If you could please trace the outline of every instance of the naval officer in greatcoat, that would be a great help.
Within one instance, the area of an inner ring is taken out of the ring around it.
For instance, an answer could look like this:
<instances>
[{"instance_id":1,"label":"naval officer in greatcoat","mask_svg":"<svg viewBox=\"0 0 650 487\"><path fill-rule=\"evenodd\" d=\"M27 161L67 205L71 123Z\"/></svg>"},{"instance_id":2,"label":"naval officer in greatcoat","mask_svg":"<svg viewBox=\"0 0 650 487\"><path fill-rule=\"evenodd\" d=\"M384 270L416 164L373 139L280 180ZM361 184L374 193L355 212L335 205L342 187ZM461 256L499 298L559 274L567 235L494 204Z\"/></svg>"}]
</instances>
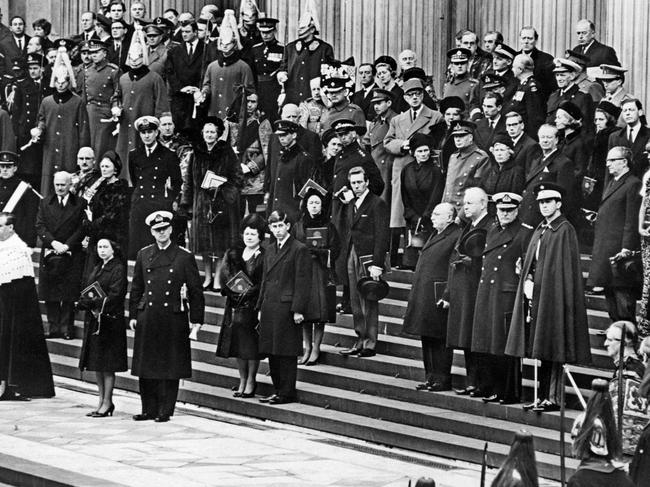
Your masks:
<instances>
[{"instance_id":1,"label":"naval officer in greatcoat","mask_svg":"<svg viewBox=\"0 0 650 487\"><path fill-rule=\"evenodd\" d=\"M191 365L190 332L197 333L204 319L204 299L200 276L194 256L190 252L171 241L172 228L171 223L173 215L168 211L154 211L145 220L156 242L140 250L137 255L130 293L129 327L136 332L133 353L132 374L139 377L139 386L143 412L132 417L135 421L152 420L166 423L173 414L179 386L179 379L192 377Z\"/></svg>"}]
</instances>

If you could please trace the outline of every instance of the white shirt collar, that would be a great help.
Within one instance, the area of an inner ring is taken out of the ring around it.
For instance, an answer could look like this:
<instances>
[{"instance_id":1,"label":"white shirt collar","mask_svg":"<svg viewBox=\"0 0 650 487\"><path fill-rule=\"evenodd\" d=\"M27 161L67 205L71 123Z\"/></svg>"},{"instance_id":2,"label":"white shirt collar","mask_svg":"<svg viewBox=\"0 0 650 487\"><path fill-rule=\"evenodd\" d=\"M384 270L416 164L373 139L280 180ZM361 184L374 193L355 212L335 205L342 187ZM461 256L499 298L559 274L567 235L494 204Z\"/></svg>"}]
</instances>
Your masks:
<instances>
[{"instance_id":1,"label":"white shirt collar","mask_svg":"<svg viewBox=\"0 0 650 487\"><path fill-rule=\"evenodd\" d=\"M284 239L280 241L279 239L277 242L279 247L282 248L285 244L289 238L290 236L290 234L287 234Z\"/></svg>"},{"instance_id":2,"label":"white shirt collar","mask_svg":"<svg viewBox=\"0 0 650 487\"><path fill-rule=\"evenodd\" d=\"M367 188L356 200L354 204L355 204L356 209L359 209L369 191Z\"/></svg>"}]
</instances>

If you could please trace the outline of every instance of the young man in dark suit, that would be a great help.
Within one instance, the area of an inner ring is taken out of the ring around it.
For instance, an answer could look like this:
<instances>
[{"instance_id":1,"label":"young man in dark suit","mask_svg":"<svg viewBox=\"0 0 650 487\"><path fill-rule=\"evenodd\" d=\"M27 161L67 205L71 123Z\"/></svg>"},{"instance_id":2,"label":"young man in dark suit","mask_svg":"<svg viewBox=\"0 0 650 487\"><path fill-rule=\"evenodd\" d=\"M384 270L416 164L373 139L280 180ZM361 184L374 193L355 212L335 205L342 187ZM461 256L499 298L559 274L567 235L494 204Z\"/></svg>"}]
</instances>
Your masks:
<instances>
[{"instance_id":1,"label":"young man in dark suit","mask_svg":"<svg viewBox=\"0 0 650 487\"><path fill-rule=\"evenodd\" d=\"M505 120L506 130L513 143L513 154L512 158L516 164L524 168L524 173L527 174L533 159L541 153L541 149L536 140L529 135L525 133L525 128L523 116L514 110L505 114Z\"/></svg>"},{"instance_id":2,"label":"young man in dark suit","mask_svg":"<svg viewBox=\"0 0 650 487\"><path fill-rule=\"evenodd\" d=\"M384 265L389 247L389 214L387 205L380 197L369 191L369 179L363 167L354 167L347 173L351 189L340 197L348 199L347 215L348 229L345 233L347 237L347 268L350 291L350 297L355 331L357 338L355 345L339 352L344 355L357 355L361 357L374 357L378 333L378 303L364 298L357 289L357 284L361 278L368 275L375 280L379 280L384 270ZM369 261L368 268L362 261L367 257Z\"/></svg>"},{"instance_id":3,"label":"young man in dark suit","mask_svg":"<svg viewBox=\"0 0 650 487\"><path fill-rule=\"evenodd\" d=\"M271 396L260 399L260 402L276 405L294 402L296 398L297 357L303 354L301 324L308 309L311 283L310 270L310 255L306 246L290 235L291 223L284 211L272 211L268 220L270 230L276 240L268 245L264 257L264 269L261 289L257 307L260 311L259 348L260 354L268 356L270 373L275 391Z\"/></svg>"}]
</instances>

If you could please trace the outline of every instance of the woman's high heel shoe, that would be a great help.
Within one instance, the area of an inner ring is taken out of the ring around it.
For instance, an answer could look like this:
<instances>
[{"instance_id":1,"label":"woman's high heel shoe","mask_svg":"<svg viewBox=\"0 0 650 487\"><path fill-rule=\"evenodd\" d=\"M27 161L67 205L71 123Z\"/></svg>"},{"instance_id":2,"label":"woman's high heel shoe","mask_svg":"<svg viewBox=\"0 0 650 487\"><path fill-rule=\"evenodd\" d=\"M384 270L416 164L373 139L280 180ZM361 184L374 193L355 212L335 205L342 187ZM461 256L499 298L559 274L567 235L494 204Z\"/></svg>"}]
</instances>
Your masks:
<instances>
[{"instance_id":1,"label":"woman's high heel shoe","mask_svg":"<svg viewBox=\"0 0 650 487\"><path fill-rule=\"evenodd\" d=\"M86 414L86 417L94 417L94 415L98 413L98 410L94 410L96 411L92 411Z\"/></svg>"},{"instance_id":2,"label":"woman's high heel shoe","mask_svg":"<svg viewBox=\"0 0 650 487\"><path fill-rule=\"evenodd\" d=\"M96 412L93 413L91 417L97 418L102 417L113 416L113 414L115 407L113 403L104 413Z\"/></svg>"},{"instance_id":3,"label":"woman's high heel shoe","mask_svg":"<svg viewBox=\"0 0 650 487\"><path fill-rule=\"evenodd\" d=\"M243 392L241 395L242 398L251 398L255 397L257 384L256 382L255 384L252 391L249 393Z\"/></svg>"}]
</instances>

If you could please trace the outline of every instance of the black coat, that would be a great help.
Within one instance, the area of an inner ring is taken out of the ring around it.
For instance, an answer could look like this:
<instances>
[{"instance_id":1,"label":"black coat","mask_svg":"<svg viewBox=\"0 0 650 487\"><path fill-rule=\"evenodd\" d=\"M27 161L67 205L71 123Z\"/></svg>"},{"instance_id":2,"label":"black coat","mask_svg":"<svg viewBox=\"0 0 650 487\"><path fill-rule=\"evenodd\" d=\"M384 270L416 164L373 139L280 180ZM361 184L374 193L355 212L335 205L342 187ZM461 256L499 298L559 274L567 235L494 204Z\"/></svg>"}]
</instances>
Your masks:
<instances>
[{"instance_id":1,"label":"black coat","mask_svg":"<svg viewBox=\"0 0 650 487\"><path fill-rule=\"evenodd\" d=\"M264 355L295 356L302 354L302 327L296 325L293 317L294 313L300 313L306 315L309 309L309 299L311 294L310 257L307 247L290 235L279 252L275 242L268 245L265 252L262 286L257 306L261 311L259 352Z\"/></svg>"},{"instance_id":2,"label":"black coat","mask_svg":"<svg viewBox=\"0 0 650 487\"><path fill-rule=\"evenodd\" d=\"M561 94L559 89L550 94L548 99L546 109L546 123L554 125L556 112L562 102L566 101L570 101L580 108L585 127L592 127L591 122L594 116L594 103L592 97L587 93L582 92L577 84L574 84Z\"/></svg>"},{"instance_id":3,"label":"black coat","mask_svg":"<svg viewBox=\"0 0 650 487\"><path fill-rule=\"evenodd\" d=\"M164 72L169 92L171 112L177 129L183 133L189 130L199 131L193 124L192 116L194 108L194 102L192 94L181 93L181 89L187 86L201 87L202 81L202 69L207 66L209 62L204 62L204 54L205 45L200 39L191 57L188 56L186 43L182 42L169 48L165 62Z\"/></svg>"},{"instance_id":4,"label":"black coat","mask_svg":"<svg viewBox=\"0 0 650 487\"><path fill-rule=\"evenodd\" d=\"M347 242L344 254L347 258L353 245L358 257L372 255L372 265L384 268L387 253L389 249L389 213L386 203L375 194L368 192L364 198L358 210L354 211L354 200L348 205L347 212L349 230L347 234Z\"/></svg>"},{"instance_id":5,"label":"black coat","mask_svg":"<svg viewBox=\"0 0 650 487\"><path fill-rule=\"evenodd\" d=\"M297 105L311 96L310 84L310 80L321 75L321 65L325 64L334 59L333 49L331 45L318 38L314 38L307 46L302 40L296 40L289 43L285 46L282 61L278 71L287 72L288 79L285 85L286 96L285 103L293 103Z\"/></svg>"},{"instance_id":6,"label":"black coat","mask_svg":"<svg viewBox=\"0 0 650 487\"><path fill-rule=\"evenodd\" d=\"M18 48L13 33L0 40L0 53L4 55L5 71L7 74L12 72L13 61L17 59L26 60L27 52L27 45L31 37L25 34L22 39L22 50Z\"/></svg>"},{"instance_id":7,"label":"black coat","mask_svg":"<svg viewBox=\"0 0 650 487\"><path fill-rule=\"evenodd\" d=\"M506 117L502 114L499 118L494 128L491 128L487 118L482 118L476 122L476 127L474 135L474 142L478 147L487 152L492 147L494 139L499 136L508 136L505 125Z\"/></svg>"},{"instance_id":8,"label":"black coat","mask_svg":"<svg viewBox=\"0 0 650 487\"><path fill-rule=\"evenodd\" d=\"M47 301L75 301L79 295L85 256L81 245L84 235L86 201L72 194L68 195L68 200L64 208L60 207L57 196L54 194L41 201L36 219L36 231L42 242L42 246L39 264L40 268L38 287L40 300ZM71 254L70 265L62 272L49 271L50 266L45 265L45 253L53 250L51 244L54 240L69 246Z\"/></svg>"},{"instance_id":9,"label":"black coat","mask_svg":"<svg viewBox=\"0 0 650 487\"><path fill-rule=\"evenodd\" d=\"M506 345L519 278L516 272L516 263L519 258L523 261L532 232L532 228L517 219L504 229L497 223L489 230L483 255L482 271L477 293L473 322L472 343L471 351L476 352L502 356Z\"/></svg>"},{"instance_id":10,"label":"black coat","mask_svg":"<svg viewBox=\"0 0 650 487\"><path fill-rule=\"evenodd\" d=\"M11 113L20 161L19 170L20 174L27 174L40 175L42 171L43 146L41 142L33 144L24 150L19 150L31 140L30 130L36 126L41 100L53 93L46 79L37 84L31 77L17 82L14 98L14 103L11 109Z\"/></svg>"},{"instance_id":11,"label":"black coat","mask_svg":"<svg viewBox=\"0 0 650 487\"><path fill-rule=\"evenodd\" d=\"M587 170L589 163L590 150L593 144L591 136L578 129L578 130L565 136L558 146L558 150L572 162L574 173L578 186Z\"/></svg>"},{"instance_id":12,"label":"black coat","mask_svg":"<svg viewBox=\"0 0 650 487\"><path fill-rule=\"evenodd\" d=\"M403 331L407 333L446 340L447 330L447 310L437 306L437 302L443 298L447 282L450 256L461 233L460 227L453 222L441 232L431 236L422 249L416 268L405 314Z\"/></svg>"},{"instance_id":13,"label":"black coat","mask_svg":"<svg viewBox=\"0 0 650 487\"><path fill-rule=\"evenodd\" d=\"M588 59L586 63L586 67L598 67L602 64L606 64L620 66L620 63L617 57L616 51L612 47L605 45L594 39L589 46L578 45L573 48L573 51L585 55ZM588 47L587 51L585 53L585 47Z\"/></svg>"},{"instance_id":14,"label":"black coat","mask_svg":"<svg viewBox=\"0 0 650 487\"><path fill-rule=\"evenodd\" d=\"M300 198L298 194L314 171L314 160L299 144L295 144L291 147L280 151L277 159L270 160L270 165L265 174L265 184L266 190L270 195L268 211L280 210L286 212L295 222L299 214Z\"/></svg>"},{"instance_id":15,"label":"black coat","mask_svg":"<svg viewBox=\"0 0 650 487\"><path fill-rule=\"evenodd\" d=\"M455 244L449 263L448 272L448 285L445 300L449 301L449 310L447 332L447 347L454 348L470 349L472 344L472 334L475 303L481 274L482 257L474 258L462 263L455 263L467 257L461 252L459 245L463 236L472 230L477 229L489 230L495 220L487 214L473 227L468 223L463 230Z\"/></svg>"},{"instance_id":16,"label":"black coat","mask_svg":"<svg viewBox=\"0 0 650 487\"><path fill-rule=\"evenodd\" d=\"M623 248L634 251L639 249L640 243L638 231L638 217L641 200L640 191L642 182L635 176L628 171L617 181L612 178L606 187L599 208L595 227L593 251L589 275L589 286L629 286L634 284L618 275L613 275L609 258L620 252Z\"/></svg>"},{"instance_id":17,"label":"black coat","mask_svg":"<svg viewBox=\"0 0 650 487\"><path fill-rule=\"evenodd\" d=\"M126 36L121 42L120 50L115 50L115 41L111 38L107 39L106 43L107 45L107 58L108 62L114 64L118 66L123 73L127 68L126 63L130 43L130 39Z\"/></svg>"},{"instance_id":18,"label":"black coat","mask_svg":"<svg viewBox=\"0 0 650 487\"><path fill-rule=\"evenodd\" d=\"M104 265L101 261L91 272L85 284L90 285L96 281L107 295L105 300L99 297L94 299L80 298L78 305L80 309L86 310L85 318L83 344L80 356L79 369L84 370L110 372L127 371L127 356L126 326L124 313L125 309L125 298L128 285L126 267L121 260L114 258ZM95 314L101 312L98 319Z\"/></svg>"},{"instance_id":19,"label":"black coat","mask_svg":"<svg viewBox=\"0 0 650 487\"><path fill-rule=\"evenodd\" d=\"M518 165L512 158L500 166L494 161L482 178L482 185L488 195L493 195L500 192L512 192L517 194L521 194L524 188L524 183L525 179L523 166Z\"/></svg>"},{"instance_id":20,"label":"black coat","mask_svg":"<svg viewBox=\"0 0 650 487\"><path fill-rule=\"evenodd\" d=\"M606 159L608 151L609 136L620 128L616 126L609 126L595 134L591 148L591 155L587 171L587 176L596 180L594 189L590 195L585 195L583 201L583 207L593 211L597 211L602 195L605 182L609 177L606 167Z\"/></svg>"},{"instance_id":21,"label":"black coat","mask_svg":"<svg viewBox=\"0 0 650 487\"><path fill-rule=\"evenodd\" d=\"M506 114L511 111L515 111L521 115L524 121L525 129L526 134L527 134L536 140L539 127L543 124L545 119L546 97L540 83L537 81L536 76L530 76L526 80L520 81L514 94L510 100L503 105L502 113Z\"/></svg>"},{"instance_id":22,"label":"black coat","mask_svg":"<svg viewBox=\"0 0 650 487\"><path fill-rule=\"evenodd\" d=\"M401 181L401 194L404 207L404 217L409 228L415 229L419 220L428 230L432 230L430 219L434 207L441 201L444 188L445 180L439 168L438 168L431 159L421 164L415 161L411 162L405 166L400 175Z\"/></svg>"},{"instance_id":23,"label":"black coat","mask_svg":"<svg viewBox=\"0 0 650 487\"><path fill-rule=\"evenodd\" d=\"M642 178L648 167L648 162L647 158L644 154L646 144L650 141L650 129L646 126L641 126L633 144L630 144L627 138L627 127L622 128L614 132L609 136L608 149L618 146L630 147L633 153L631 171L637 178Z\"/></svg>"},{"instance_id":24,"label":"black coat","mask_svg":"<svg viewBox=\"0 0 650 487\"><path fill-rule=\"evenodd\" d=\"M172 243L164 250L160 250L156 244L148 246L138 252L130 291L129 310L129 319L137 319L133 352L132 374L141 378L158 379L175 379L192 377L188 317L191 323L204 323L204 298L200 277L194 256L188 251ZM183 302L180 291L184 283L187 288L187 302Z\"/></svg>"},{"instance_id":25,"label":"black coat","mask_svg":"<svg viewBox=\"0 0 650 487\"><path fill-rule=\"evenodd\" d=\"M520 166L524 169L524 174L528 174L532 160L541 153L541 149L537 143L537 141L524 132L513 148L514 153L512 157L516 164Z\"/></svg>"},{"instance_id":26,"label":"black coat","mask_svg":"<svg viewBox=\"0 0 650 487\"><path fill-rule=\"evenodd\" d=\"M428 135L432 140L432 148L440 151L439 155L440 167L443 173L446 173L448 165L449 159L453 153L457 150L450 128L444 120L432 126Z\"/></svg>"},{"instance_id":27,"label":"black coat","mask_svg":"<svg viewBox=\"0 0 650 487\"><path fill-rule=\"evenodd\" d=\"M99 185L95 194L88 205L92 213L92 221L85 220L86 227L85 231L89 238L88 248L90 252L94 254L96 243L104 237L117 242L120 246L121 251L124 256L128 248L128 229L130 204L128 183L123 179L118 179L108 185L105 181Z\"/></svg>"},{"instance_id":28,"label":"black coat","mask_svg":"<svg viewBox=\"0 0 650 487\"><path fill-rule=\"evenodd\" d=\"M533 47L533 50L529 53L528 53L534 62L534 77L538 82L544 100L546 100L549 96L557 87L555 76L553 70L555 66L554 63L554 57L550 54Z\"/></svg>"}]
</instances>

